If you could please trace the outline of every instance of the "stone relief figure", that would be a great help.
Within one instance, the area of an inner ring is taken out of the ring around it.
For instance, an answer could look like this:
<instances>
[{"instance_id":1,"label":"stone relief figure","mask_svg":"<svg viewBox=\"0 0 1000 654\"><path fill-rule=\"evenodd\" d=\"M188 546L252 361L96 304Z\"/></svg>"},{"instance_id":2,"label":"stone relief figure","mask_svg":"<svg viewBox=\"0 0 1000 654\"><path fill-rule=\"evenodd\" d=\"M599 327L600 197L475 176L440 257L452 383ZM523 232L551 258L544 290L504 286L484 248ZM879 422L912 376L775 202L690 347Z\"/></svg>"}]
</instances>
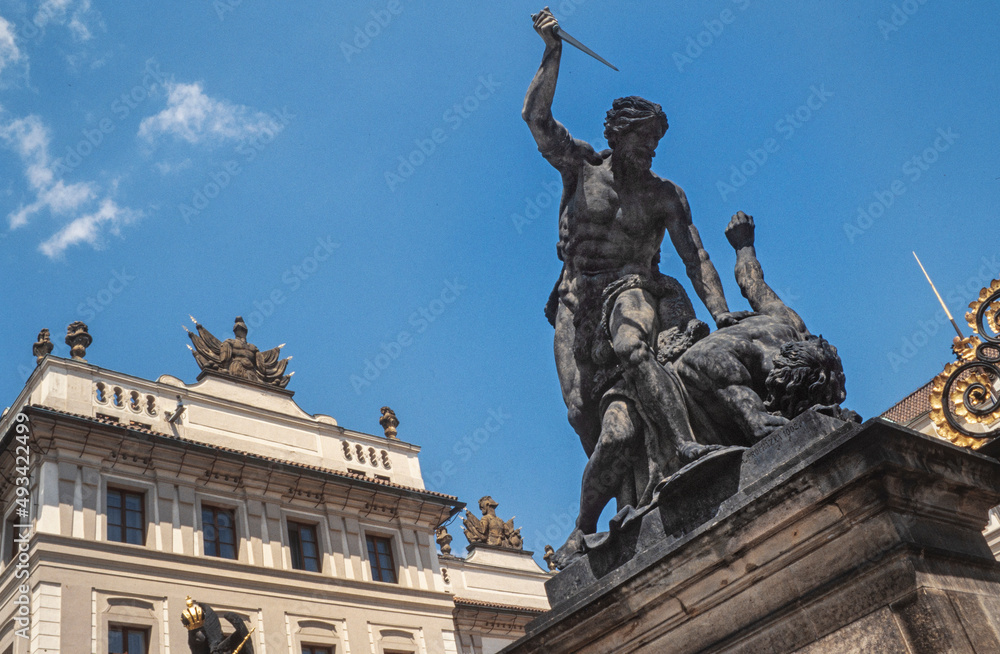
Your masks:
<instances>
[{"instance_id":1,"label":"stone relief figure","mask_svg":"<svg viewBox=\"0 0 1000 654\"><path fill-rule=\"evenodd\" d=\"M470 544L478 543L521 550L523 543L519 528L513 528L514 517L505 522L495 515L495 509L499 504L489 496L485 496L479 500L479 511L483 514L482 518L477 518L467 510L463 520L464 532Z\"/></svg>"},{"instance_id":2,"label":"stone relief figure","mask_svg":"<svg viewBox=\"0 0 1000 654\"><path fill-rule=\"evenodd\" d=\"M196 325L197 335L184 328L193 343L192 353L202 370L211 370L254 382L286 388L292 374L284 375L285 369L291 358L279 359L283 344L266 351L261 351L254 345L247 342L248 327L240 316L236 318L233 330L236 338L220 341L192 317L191 318Z\"/></svg>"},{"instance_id":3,"label":"stone relief figure","mask_svg":"<svg viewBox=\"0 0 1000 654\"><path fill-rule=\"evenodd\" d=\"M41 363L45 356L49 355L53 351L54 346L50 339L50 333L48 329L42 329L38 335L36 343L34 343L32 350L33 354L36 358L36 366Z\"/></svg>"},{"instance_id":4,"label":"stone relief figure","mask_svg":"<svg viewBox=\"0 0 1000 654\"><path fill-rule=\"evenodd\" d=\"M188 631L188 645L192 654L255 654L250 636L255 629L248 630L242 618L234 613L226 613L221 616L231 624L235 631L228 636L224 636L219 616L209 605L192 600L190 596L186 600L187 607L181 614L182 623Z\"/></svg>"}]
</instances>

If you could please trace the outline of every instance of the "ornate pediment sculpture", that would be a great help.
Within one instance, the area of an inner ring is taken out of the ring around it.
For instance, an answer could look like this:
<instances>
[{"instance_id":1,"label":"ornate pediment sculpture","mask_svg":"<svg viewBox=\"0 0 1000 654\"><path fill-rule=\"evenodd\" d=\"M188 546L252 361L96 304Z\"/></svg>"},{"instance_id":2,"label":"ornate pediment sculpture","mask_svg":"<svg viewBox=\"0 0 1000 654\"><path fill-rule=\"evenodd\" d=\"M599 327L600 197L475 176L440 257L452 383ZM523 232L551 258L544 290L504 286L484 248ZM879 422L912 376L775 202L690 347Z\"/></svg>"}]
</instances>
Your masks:
<instances>
[{"instance_id":1,"label":"ornate pediment sculpture","mask_svg":"<svg viewBox=\"0 0 1000 654\"><path fill-rule=\"evenodd\" d=\"M197 334L191 332L185 328L194 346L188 346L203 371L211 371L254 382L285 388L294 372L284 376L286 367L291 358L279 359L283 344L266 351L261 351L246 339L248 329L241 316L236 318L233 330L236 338L221 341L191 316L192 321L196 324Z\"/></svg>"},{"instance_id":2,"label":"ornate pediment sculpture","mask_svg":"<svg viewBox=\"0 0 1000 654\"><path fill-rule=\"evenodd\" d=\"M463 521L464 531L470 545L483 544L519 550L523 549L523 540L520 534L520 529L513 526L514 517L505 522L495 515L495 509L499 504L489 496L485 496L479 500L479 508L484 517L478 518L467 510Z\"/></svg>"}]
</instances>

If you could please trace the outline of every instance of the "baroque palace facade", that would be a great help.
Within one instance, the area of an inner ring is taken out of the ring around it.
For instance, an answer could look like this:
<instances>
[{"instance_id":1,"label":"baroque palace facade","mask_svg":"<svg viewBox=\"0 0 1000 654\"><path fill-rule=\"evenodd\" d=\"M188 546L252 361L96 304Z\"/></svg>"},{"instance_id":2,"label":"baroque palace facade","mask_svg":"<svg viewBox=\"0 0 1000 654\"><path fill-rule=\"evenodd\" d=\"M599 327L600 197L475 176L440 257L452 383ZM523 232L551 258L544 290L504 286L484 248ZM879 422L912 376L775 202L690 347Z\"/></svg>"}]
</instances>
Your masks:
<instances>
[{"instance_id":1,"label":"baroque palace facade","mask_svg":"<svg viewBox=\"0 0 1000 654\"><path fill-rule=\"evenodd\" d=\"M456 497L424 489L417 446L397 439L393 424L383 437L345 429L329 416L305 414L285 388L206 370L193 385L166 374L154 382L91 365L76 348L72 360L48 355L51 345L39 352L39 364L0 421L0 495L3 517L0 589L0 654L188 653L188 634L180 619L187 597L244 619L256 654L491 654L522 635L524 624L548 608L542 583L550 576L520 549L473 543L466 559L438 552L434 531L465 507Z\"/></svg>"}]
</instances>

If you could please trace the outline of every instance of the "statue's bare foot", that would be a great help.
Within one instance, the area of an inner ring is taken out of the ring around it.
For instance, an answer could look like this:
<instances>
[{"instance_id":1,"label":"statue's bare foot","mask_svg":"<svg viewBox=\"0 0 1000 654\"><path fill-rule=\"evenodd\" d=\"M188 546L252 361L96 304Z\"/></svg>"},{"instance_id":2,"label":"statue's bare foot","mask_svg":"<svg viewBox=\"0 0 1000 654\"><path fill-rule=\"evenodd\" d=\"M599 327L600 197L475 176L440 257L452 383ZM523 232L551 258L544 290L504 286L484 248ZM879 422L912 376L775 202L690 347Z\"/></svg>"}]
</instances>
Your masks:
<instances>
[{"instance_id":1,"label":"statue's bare foot","mask_svg":"<svg viewBox=\"0 0 1000 654\"><path fill-rule=\"evenodd\" d=\"M754 245L754 222L752 217L741 211L734 215L725 230L726 236L733 248L736 250Z\"/></svg>"},{"instance_id":2,"label":"statue's bare foot","mask_svg":"<svg viewBox=\"0 0 1000 654\"><path fill-rule=\"evenodd\" d=\"M566 542L557 550L551 560L552 560L557 569L562 570L575 560L583 555L585 551L584 534L581 529L575 529L570 535Z\"/></svg>"},{"instance_id":3,"label":"statue's bare foot","mask_svg":"<svg viewBox=\"0 0 1000 654\"><path fill-rule=\"evenodd\" d=\"M691 441L683 443L678 450L678 455L682 464L690 463L712 452L724 449L725 446L716 444L710 445L706 445Z\"/></svg>"}]
</instances>

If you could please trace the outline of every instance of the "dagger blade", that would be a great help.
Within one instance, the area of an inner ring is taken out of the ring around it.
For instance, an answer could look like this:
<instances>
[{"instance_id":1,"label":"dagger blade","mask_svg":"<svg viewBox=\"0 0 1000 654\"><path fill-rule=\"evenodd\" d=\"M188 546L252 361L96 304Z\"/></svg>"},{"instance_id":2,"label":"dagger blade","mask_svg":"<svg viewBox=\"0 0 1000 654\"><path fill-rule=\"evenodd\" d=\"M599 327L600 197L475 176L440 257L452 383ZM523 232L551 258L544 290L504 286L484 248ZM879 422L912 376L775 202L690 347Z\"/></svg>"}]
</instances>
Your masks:
<instances>
[{"instance_id":1,"label":"dagger blade","mask_svg":"<svg viewBox=\"0 0 1000 654\"><path fill-rule=\"evenodd\" d=\"M553 32L561 39L616 71L620 73L619 69L590 49L584 45L579 41L570 35L558 25L554 27Z\"/></svg>"}]
</instances>

